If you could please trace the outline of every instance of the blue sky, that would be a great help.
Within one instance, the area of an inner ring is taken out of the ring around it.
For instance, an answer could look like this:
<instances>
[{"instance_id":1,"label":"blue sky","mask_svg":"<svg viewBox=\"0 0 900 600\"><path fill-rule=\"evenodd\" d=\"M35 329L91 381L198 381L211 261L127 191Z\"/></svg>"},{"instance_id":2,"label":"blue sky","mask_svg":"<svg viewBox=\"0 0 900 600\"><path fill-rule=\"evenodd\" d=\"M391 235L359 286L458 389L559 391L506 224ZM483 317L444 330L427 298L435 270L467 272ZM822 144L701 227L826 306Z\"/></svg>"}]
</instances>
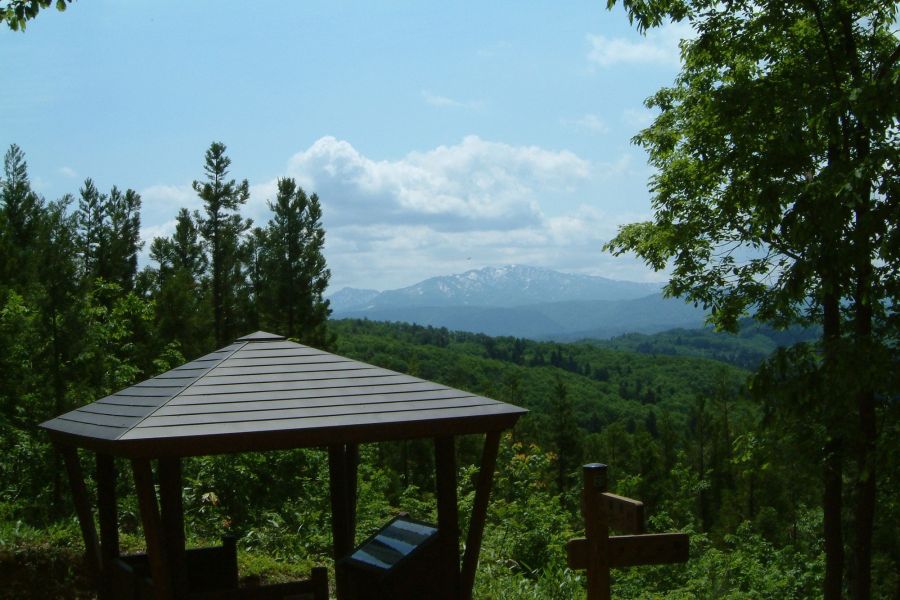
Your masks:
<instances>
[{"instance_id":1,"label":"blue sky","mask_svg":"<svg viewBox=\"0 0 900 600\"><path fill-rule=\"evenodd\" d=\"M326 252L334 289L346 286L386 289L411 284L426 277L492 265L517 263L632 280L661 279L633 259L607 256L600 249L621 224L650 216L646 156L629 139L652 118L641 102L658 88L671 82L678 71L677 41L686 29L671 25L642 37L620 9L606 11L604 2L353 2L78 0L64 13L46 10L23 34L0 29L0 145L15 143L24 149L35 188L50 200L78 190L85 177L92 177L101 189L131 187L143 194L143 238L170 233L178 207L200 208L189 183L202 177L203 153L213 140L227 143L234 178L250 180L252 196L244 214L264 223L277 178L290 175L321 198L327 235Z\"/></svg>"}]
</instances>

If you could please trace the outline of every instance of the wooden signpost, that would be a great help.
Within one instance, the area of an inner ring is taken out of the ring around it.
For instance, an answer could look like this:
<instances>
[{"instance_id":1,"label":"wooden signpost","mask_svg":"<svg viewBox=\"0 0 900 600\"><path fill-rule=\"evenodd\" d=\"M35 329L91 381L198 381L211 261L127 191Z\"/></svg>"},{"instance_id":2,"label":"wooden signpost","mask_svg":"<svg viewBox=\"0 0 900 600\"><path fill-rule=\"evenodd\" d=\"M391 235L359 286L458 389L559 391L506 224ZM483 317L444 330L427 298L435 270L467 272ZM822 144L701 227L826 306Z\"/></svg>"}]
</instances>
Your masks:
<instances>
[{"instance_id":1,"label":"wooden signpost","mask_svg":"<svg viewBox=\"0 0 900 600\"><path fill-rule=\"evenodd\" d=\"M644 534L644 503L607 492L607 465L594 463L583 466L582 514L585 522L585 538L571 539L567 545L568 566L573 569L587 569L587 600L610 600L610 568L617 568L641 565L678 563L688 561L688 535L680 533ZM609 536L610 527L629 535Z\"/></svg>"}]
</instances>

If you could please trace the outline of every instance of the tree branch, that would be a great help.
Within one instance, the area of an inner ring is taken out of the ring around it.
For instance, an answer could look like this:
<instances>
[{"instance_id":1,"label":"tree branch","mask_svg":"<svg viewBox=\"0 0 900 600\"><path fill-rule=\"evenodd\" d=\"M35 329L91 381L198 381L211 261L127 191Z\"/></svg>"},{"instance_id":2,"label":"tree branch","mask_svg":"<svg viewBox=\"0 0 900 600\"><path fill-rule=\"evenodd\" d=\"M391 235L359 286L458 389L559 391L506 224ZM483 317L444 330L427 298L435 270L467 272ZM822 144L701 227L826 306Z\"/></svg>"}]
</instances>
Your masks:
<instances>
[{"instance_id":1,"label":"tree branch","mask_svg":"<svg viewBox=\"0 0 900 600\"><path fill-rule=\"evenodd\" d=\"M875 80L876 84L880 83L881 79L887 75L891 68L900 58L900 44L898 44L892 53L881 67L876 75Z\"/></svg>"}]
</instances>

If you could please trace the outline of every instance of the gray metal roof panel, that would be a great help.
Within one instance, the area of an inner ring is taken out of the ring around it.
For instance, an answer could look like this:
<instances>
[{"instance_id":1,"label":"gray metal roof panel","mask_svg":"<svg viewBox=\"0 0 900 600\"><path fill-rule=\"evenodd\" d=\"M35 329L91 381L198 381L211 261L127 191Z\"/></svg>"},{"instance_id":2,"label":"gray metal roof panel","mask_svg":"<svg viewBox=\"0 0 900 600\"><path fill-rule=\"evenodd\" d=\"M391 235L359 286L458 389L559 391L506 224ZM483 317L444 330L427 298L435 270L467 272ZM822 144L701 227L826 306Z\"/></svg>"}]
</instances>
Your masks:
<instances>
[{"instance_id":1,"label":"gray metal roof panel","mask_svg":"<svg viewBox=\"0 0 900 600\"><path fill-rule=\"evenodd\" d=\"M373 438L445 435L479 430L478 419L487 427L510 427L525 410L514 406L284 340L282 336L258 332L217 351L41 424L48 431L90 446L92 439L110 446L153 443L162 453L203 454L205 440L221 448L222 437L243 436L240 446L267 445L266 437L276 433L299 445L316 445L333 433L339 437L342 430L373 433Z\"/></svg>"}]
</instances>

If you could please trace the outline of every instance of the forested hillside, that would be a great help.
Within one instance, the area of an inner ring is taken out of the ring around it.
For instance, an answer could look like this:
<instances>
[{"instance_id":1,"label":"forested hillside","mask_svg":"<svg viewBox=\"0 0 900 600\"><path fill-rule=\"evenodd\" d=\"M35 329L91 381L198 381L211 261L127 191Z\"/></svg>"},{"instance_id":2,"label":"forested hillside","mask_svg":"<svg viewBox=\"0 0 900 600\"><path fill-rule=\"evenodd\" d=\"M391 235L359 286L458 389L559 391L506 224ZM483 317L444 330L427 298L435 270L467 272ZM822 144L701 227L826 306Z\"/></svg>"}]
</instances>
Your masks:
<instances>
[{"instance_id":1,"label":"forested hillside","mask_svg":"<svg viewBox=\"0 0 900 600\"><path fill-rule=\"evenodd\" d=\"M131 190L100 192L89 179L75 196L48 203L31 189L23 153L15 146L7 152L0 208L0 368L0 570L11 598L91 597L79 557L81 544L61 463L37 425L44 420L198 356L256 328L269 329L351 357L527 407L531 412L502 443L477 586L479 599L572 598L583 594L584 575L565 568L564 542L582 531L577 502L580 464L591 460L610 464L611 490L645 501L651 530L682 530L691 533L691 560L686 565L617 571L613 588L618 597L816 597L822 578L821 509L814 452L800 432L771 419L759 387L748 388L750 372L730 363L693 356L663 355L608 348L591 343L564 344L493 337L404 324L327 320L328 305L320 296L329 275L318 249L324 239L317 198L282 179L267 226L252 229L238 212L247 185L226 179L229 163L221 144L213 144L206 156L206 178L194 185L206 208L204 213L179 212L175 234L151 241L152 264L139 271L137 264L140 197ZM305 574L312 564L331 564L326 452L300 450L186 460L184 497L189 545L204 544L226 533L238 536L241 568L249 583ZM425 520L434 520L433 448L428 440L364 446L359 485L359 540L401 509ZM889 524L897 522L896 458L887 457L874 552L877 592L884 598L896 591L898 543ZM122 464L119 494L124 548L137 551L144 545L127 465ZM461 516L467 519L480 440L465 438L459 445Z\"/></svg>"},{"instance_id":2,"label":"forested hillside","mask_svg":"<svg viewBox=\"0 0 900 600\"><path fill-rule=\"evenodd\" d=\"M814 328L794 327L779 331L746 318L741 324L737 333L715 331L711 328L675 329L654 334L631 333L606 340L591 340L590 343L603 348L632 351L652 355L695 356L725 362L749 370L755 370L778 348L786 348L798 343L814 341L822 332Z\"/></svg>"}]
</instances>

